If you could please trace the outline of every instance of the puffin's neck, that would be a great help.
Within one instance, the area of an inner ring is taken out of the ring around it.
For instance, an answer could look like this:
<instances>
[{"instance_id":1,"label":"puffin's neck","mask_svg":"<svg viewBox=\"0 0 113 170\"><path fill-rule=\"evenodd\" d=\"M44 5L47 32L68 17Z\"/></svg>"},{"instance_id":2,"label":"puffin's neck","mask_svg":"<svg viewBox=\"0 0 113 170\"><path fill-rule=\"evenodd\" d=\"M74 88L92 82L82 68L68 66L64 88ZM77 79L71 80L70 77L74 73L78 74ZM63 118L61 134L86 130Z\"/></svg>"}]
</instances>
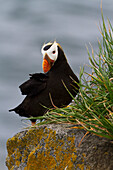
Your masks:
<instances>
[{"instance_id":1,"label":"puffin's neck","mask_svg":"<svg viewBox=\"0 0 113 170\"><path fill-rule=\"evenodd\" d=\"M63 67L69 67L69 63L68 65L67 60L64 53L61 49L62 48L58 47L58 57L54 64L50 70L50 73L52 71L61 69Z\"/></svg>"}]
</instances>

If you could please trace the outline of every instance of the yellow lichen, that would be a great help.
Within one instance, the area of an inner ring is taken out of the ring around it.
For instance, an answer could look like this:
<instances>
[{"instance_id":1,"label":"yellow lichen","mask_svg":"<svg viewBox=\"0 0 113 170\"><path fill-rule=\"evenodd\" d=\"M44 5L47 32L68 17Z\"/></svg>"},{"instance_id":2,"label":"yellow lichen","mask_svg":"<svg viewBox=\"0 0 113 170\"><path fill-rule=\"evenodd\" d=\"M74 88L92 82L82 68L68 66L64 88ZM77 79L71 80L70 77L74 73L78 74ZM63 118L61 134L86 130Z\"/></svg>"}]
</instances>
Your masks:
<instances>
[{"instance_id":1,"label":"yellow lichen","mask_svg":"<svg viewBox=\"0 0 113 170\"><path fill-rule=\"evenodd\" d=\"M72 135L67 137L65 135L65 141L64 138L60 138L56 137L56 132L51 129L45 128L46 129L39 128L41 129L31 129L28 131L26 133L23 137L19 138L19 134L8 140L7 145L8 150L7 165L8 169L12 169L15 164L18 168L19 167L21 162L25 163L27 158L27 164L24 170L30 170L41 169L39 170L47 169L51 169L62 170L66 168L66 170L69 170L74 169L74 162L76 162L77 156L75 145L75 137L73 133ZM81 164L77 164L78 167L82 170L84 166L84 163L83 165L85 154L81 155ZM12 153L14 155L14 159L12 155ZM41 144L44 143L44 146Z\"/></svg>"},{"instance_id":2,"label":"yellow lichen","mask_svg":"<svg viewBox=\"0 0 113 170\"><path fill-rule=\"evenodd\" d=\"M84 164L77 164L77 168L81 169L79 170L85 170L83 169L90 170L90 167L89 166L85 167Z\"/></svg>"}]
</instances>

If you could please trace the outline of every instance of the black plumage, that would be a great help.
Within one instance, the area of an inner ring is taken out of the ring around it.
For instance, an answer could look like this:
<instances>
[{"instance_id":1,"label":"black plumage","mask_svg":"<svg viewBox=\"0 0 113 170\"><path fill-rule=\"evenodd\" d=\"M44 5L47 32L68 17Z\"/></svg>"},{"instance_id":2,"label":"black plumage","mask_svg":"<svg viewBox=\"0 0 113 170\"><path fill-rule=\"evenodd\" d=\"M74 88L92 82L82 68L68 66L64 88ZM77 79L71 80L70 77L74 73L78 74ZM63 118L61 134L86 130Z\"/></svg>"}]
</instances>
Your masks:
<instances>
[{"instance_id":1,"label":"black plumage","mask_svg":"<svg viewBox=\"0 0 113 170\"><path fill-rule=\"evenodd\" d=\"M79 88L76 82L79 83L79 81L77 77L73 72L68 63L64 53L59 44L58 47L58 56L56 60L50 70L46 73L40 73L30 74L30 79L21 85L19 87L23 95L27 95L23 101L20 105L15 108L10 110L10 111L14 111L21 116L28 117L36 117L41 116L45 113L46 113L48 109L46 108L53 108L53 104L58 107L64 107L68 105L72 100L72 98L64 86L64 84L73 96L75 97L77 93ZM35 122L36 120L31 119L32 122ZM48 49L49 47L45 48Z\"/></svg>"}]
</instances>

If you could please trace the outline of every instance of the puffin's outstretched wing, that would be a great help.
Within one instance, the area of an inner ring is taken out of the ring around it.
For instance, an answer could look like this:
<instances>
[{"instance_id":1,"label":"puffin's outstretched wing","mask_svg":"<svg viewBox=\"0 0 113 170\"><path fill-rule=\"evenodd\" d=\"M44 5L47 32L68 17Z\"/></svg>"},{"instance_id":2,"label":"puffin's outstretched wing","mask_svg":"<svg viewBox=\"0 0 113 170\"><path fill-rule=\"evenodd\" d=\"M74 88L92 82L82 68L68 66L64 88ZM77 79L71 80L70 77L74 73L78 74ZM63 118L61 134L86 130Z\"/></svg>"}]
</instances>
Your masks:
<instances>
[{"instance_id":1,"label":"puffin's outstretched wing","mask_svg":"<svg viewBox=\"0 0 113 170\"><path fill-rule=\"evenodd\" d=\"M48 77L46 74L40 73L36 73L34 74L30 74L30 79L25 82L21 85L19 87L22 93L22 95L27 95L32 96L36 95L46 88Z\"/></svg>"}]
</instances>

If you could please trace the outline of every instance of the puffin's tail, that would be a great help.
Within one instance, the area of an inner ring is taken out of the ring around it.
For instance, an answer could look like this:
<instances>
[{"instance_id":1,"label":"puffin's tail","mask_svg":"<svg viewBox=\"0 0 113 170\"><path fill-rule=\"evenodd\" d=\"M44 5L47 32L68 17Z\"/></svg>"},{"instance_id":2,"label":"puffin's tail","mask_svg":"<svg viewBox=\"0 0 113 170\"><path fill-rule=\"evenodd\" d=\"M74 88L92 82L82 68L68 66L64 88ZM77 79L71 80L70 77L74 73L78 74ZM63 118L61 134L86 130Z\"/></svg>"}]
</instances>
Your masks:
<instances>
[{"instance_id":1,"label":"puffin's tail","mask_svg":"<svg viewBox=\"0 0 113 170\"><path fill-rule=\"evenodd\" d=\"M15 111L14 110L14 109L10 109L9 112Z\"/></svg>"},{"instance_id":2,"label":"puffin's tail","mask_svg":"<svg viewBox=\"0 0 113 170\"><path fill-rule=\"evenodd\" d=\"M9 112L15 111L13 112L15 112L21 116L25 116L24 115L25 110L23 108L21 104L15 108L9 110Z\"/></svg>"},{"instance_id":3,"label":"puffin's tail","mask_svg":"<svg viewBox=\"0 0 113 170\"><path fill-rule=\"evenodd\" d=\"M16 111L14 112L18 113L20 109L19 110L20 106L20 105L15 108L9 110L9 112Z\"/></svg>"},{"instance_id":4,"label":"puffin's tail","mask_svg":"<svg viewBox=\"0 0 113 170\"><path fill-rule=\"evenodd\" d=\"M15 109L10 109L9 112L15 111Z\"/></svg>"}]
</instances>

